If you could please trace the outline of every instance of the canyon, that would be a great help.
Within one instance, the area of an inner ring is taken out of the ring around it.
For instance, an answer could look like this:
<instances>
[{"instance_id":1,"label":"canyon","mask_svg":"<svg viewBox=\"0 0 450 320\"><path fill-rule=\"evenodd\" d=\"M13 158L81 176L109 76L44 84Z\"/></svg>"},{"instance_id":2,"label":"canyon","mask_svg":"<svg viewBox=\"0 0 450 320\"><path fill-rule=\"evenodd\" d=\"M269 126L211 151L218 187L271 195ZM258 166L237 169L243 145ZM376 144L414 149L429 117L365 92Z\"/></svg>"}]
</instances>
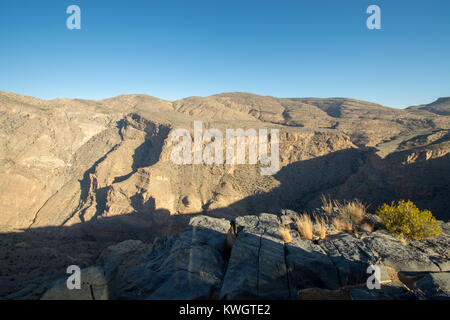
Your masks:
<instances>
[{"instance_id":1,"label":"canyon","mask_svg":"<svg viewBox=\"0 0 450 320\"><path fill-rule=\"evenodd\" d=\"M157 239L182 234L192 217L201 216L231 220L244 216L269 212L279 216L283 210L312 211L320 207L322 194L338 200L358 198L368 205L372 214L380 204L402 199L410 199L422 209L429 209L440 220L447 223L450 215L447 205L450 193L450 98L440 98L431 103L402 109L395 109L364 101L344 98L279 98L242 93L226 93L205 97L191 97L175 101L168 101L145 95L124 95L102 100L64 99L44 100L0 91L0 201L2 208L0 219L0 285L0 298L21 291L20 297L39 298L48 288L50 282L63 275L68 265L75 264L85 267L93 264L105 248L129 239L152 243ZM272 175L260 175L261 163L203 165L199 164L175 164L170 155L176 143L169 138L176 129L187 129L193 138L193 121L202 121L204 130L217 129L224 133L228 129L279 130L279 171Z\"/></svg>"}]
</instances>

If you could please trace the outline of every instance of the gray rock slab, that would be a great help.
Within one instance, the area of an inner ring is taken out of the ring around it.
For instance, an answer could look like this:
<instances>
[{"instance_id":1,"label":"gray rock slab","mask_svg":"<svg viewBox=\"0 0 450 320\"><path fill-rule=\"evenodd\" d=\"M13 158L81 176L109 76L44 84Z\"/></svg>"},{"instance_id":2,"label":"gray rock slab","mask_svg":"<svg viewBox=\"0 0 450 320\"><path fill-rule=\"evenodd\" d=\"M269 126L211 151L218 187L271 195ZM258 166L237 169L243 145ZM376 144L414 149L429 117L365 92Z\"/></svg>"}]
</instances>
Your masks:
<instances>
[{"instance_id":1,"label":"gray rock slab","mask_svg":"<svg viewBox=\"0 0 450 320\"><path fill-rule=\"evenodd\" d=\"M220 293L220 299L258 299L258 277L260 256L259 256L261 244L261 237L265 230L258 227L259 221L259 217L255 216L245 216L236 218L236 225L238 232L235 242L233 246Z\"/></svg>"},{"instance_id":2,"label":"gray rock slab","mask_svg":"<svg viewBox=\"0 0 450 320\"><path fill-rule=\"evenodd\" d=\"M68 289L66 282L68 278L63 278L56 281L52 287L42 296L41 300L108 300L114 298L113 290L111 289L114 270L105 270L101 265L95 265L81 270L81 289Z\"/></svg>"},{"instance_id":3,"label":"gray rock slab","mask_svg":"<svg viewBox=\"0 0 450 320\"><path fill-rule=\"evenodd\" d=\"M371 265L379 264L379 259L375 253L369 248L365 244L361 239L357 238L352 234L344 233L319 241L321 247L331 260L338 271L340 286L361 284L366 282L368 277L367 268Z\"/></svg>"},{"instance_id":4,"label":"gray rock slab","mask_svg":"<svg viewBox=\"0 0 450 320\"><path fill-rule=\"evenodd\" d=\"M409 245L425 253L431 261L435 263L439 267L440 271L450 271L450 236L444 233L441 234L441 235L435 238L426 239L422 240L413 240L409 241Z\"/></svg>"},{"instance_id":5,"label":"gray rock slab","mask_svg":"<svg viewBox=\"0 0 450 320\"><path fill-rule=\"evenodd\" d=\"M296 236L291 243L286 245L286 262L288 270L289 282L292 298L297 297L299 290L310 288L320 288L324 289L335 290L339 288L339 281L336 267L331 260L320 246L315 244L311 241L301 239L300 236Z\"/></svg>"},{"instance_id":6,"label":"gray rock slab","mask_svg":"<svg viewBox=\"0 0 450 320\"><path fill-rule=\"evenodd\" d=\"M378 255L381 259L383 264L393 268L398 271L440 271L439 267L434 263L428 254L413 246L402 244L399 239L385 231L377 231L372 233L369 233L361 237L365 245Z\"/></svg>"},{"instance_id":7,"label":"gray rock slab","mask_svg":"<svg viewBox=\"0 0 450 320\"><path fill-rule=\"evenodd\" d=\"M414 290L418 292L419 296L426 299L446 300L450 300L450 272L442 272L440 273L431 273L427 274L415 283Z\"/></svg>"},{"instance_id":8,"label":"gray rock slab","mask_svg":"<svg viewBox=\"0 0 450 320\"><path fill-rule=\"evenodd\" d=\"M205 216L193 217L186 229L179 237L173 237L163 242L153 248L142 262L135 266L128 268L119 279L117 289L119 296L124 299L206 299L218 294L223 280L226 264L223 257L224 253L226 235L230 227L229 221Z\"/></svg>"},{"instance_id":9,"label":"gray rock slab","mask_svg":"<svg viewBox=\"0 0 450 320\"><path fill-rule=\"evenodd\" d=\"M281 238L280 231L280 220L276 215L263 213L258 216L254 216L240 217L236 219L236 225L238 229L238 234L232 249L228 266L220 296L222 299L289 299L290 295L285 256L285 251L284 242Z\"/></svg>"}]
</instances>

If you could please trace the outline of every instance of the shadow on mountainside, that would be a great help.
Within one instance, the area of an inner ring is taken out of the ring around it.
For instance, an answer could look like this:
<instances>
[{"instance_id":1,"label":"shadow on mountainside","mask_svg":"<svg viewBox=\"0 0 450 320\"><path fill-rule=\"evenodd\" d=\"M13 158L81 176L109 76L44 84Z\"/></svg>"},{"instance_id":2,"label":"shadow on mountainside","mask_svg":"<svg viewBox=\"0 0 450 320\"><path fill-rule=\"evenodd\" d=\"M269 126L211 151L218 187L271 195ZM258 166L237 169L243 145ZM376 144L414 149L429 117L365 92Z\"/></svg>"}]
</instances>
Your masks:
<instances>
[{"instance_id":1,"label":"shadow on mountainside","mask_svg":"<svg viewBox=\"0 0 450 320\"><path fill-rule=\"evenodd\" d=\"M448 200L450 181L450 155L435 159L400 165L398 160L380 158L370 149L347 149L312 159L293 163L282 168L274 177L281 183L279 187L267 193L251 196L236 202L227 207L188 215L171 215L163 208L155 208L154 202L145 203L137 198L132 201L135 211L125 215L110 217L102 217L70 226L42 227L0 234L0 298L23 289L21 296L29 298L38 298L46 289L45 284L65 275L66 267L73 264L83 267L94 264L103 249L108 246L127 239L136 239L151 243L157 237L163 237L183 232L191 217L201 214L215 217L232 219L238 216L256 214L263 212L279 213L283 209L301 210L318 207L319 203L315 202L322 192L336 199L350 199L356 197L370 204L373 212L378 204L404 198L409 198L421 207L430 209L440 219L448 221L448 212L445 207Z\"/></svg>"},{"instance_id":2,"label":"shadow on mountainside","mask_svg":"<svg viewBox=\"0 0 450 320\"><path fill-rule=\"evenodd\" d=\"M155 133L156 126L152 123L143 119L138 114L134 114L130 116L137 121L145 121L146 126L146 133L144 142L138 147L135 150L133 156L132 171L124 176L117 177L114 179L114 183L122 182L127 179L136 172L140 168L151 166L158 162L160 154L161 154L164 142L167 138L169 134L170 128L166 126L161 126L159 131ZM118 121L117 125L119 132L126 126L126 122L122 121Z\"/></svg>"},{"instance_id":3,"label":"shadow on mountainside","mask_svg":"<svg viewBox=\"0 0 450 320\"><path fill-rule=\"evenodd\" d=\"M257 214L261 212L279 213L283 209L291 209L295 211L312 210L321 206L320 195L325 194L336 200L350 200L358 198L370 206L370 211L375 212L377 207L383 204L402 199L410 199L422 209L430 209L438 219L448 221L450 214L446 203L450 193L450 164L450 154L434 159L407 164L400 161L404 154L400 152L397 157L382 159L375 153L373 148L365 149L348 149L335 152L308 160L296 162L283 167L274 177L280 182L279 187L267 193L247 197L226 207L207 211L201 213L215 217L231 218L245 214Z\"/></svg>"}]
</instances>

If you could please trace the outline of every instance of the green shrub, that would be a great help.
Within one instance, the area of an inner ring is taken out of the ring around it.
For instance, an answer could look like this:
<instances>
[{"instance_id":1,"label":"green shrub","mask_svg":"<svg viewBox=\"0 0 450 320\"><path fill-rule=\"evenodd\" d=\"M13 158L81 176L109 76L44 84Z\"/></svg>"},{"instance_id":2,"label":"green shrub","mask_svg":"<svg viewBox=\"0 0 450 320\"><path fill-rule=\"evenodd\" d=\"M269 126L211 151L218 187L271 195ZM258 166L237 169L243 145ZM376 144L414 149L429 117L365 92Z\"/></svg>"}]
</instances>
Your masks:
<instances>
[{"instance_id":1,"label":"green shrub","mask_svg":"<svg viewBox=\"0 0 450 320\"><path fill-rule=\"evenodd\" d=\"M409 199L408 201L400 200L396 207L394 200L391 205L384 204L378 209L377 213L386 227L386 229L398 236L401 236L406 238L419 239L438 236L441 231L439 224L429 210L420 211Z\"/></svg>"}]
</instances>

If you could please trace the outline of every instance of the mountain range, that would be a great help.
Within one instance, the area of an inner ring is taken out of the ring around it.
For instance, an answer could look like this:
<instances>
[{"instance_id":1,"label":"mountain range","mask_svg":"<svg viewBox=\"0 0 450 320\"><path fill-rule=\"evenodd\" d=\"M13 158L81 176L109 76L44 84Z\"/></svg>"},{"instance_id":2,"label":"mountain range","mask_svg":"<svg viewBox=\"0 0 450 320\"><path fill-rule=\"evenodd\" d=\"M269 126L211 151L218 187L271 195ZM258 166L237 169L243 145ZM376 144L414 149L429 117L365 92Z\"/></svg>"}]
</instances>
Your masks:
<instances>
[{"instance_id":1,"label":"mountain range","mask_svg":"<svg viewBox=\"0 0 450 320\"><path fill-rule=\"evenodd\" d=\"M358 198L369 206L372 213L382 204L401 199L411 199L420 209L429 209L439 220L448 221L450 215L447 205L450 193L450 98L440 98L429 104L396 109L364 101L344 98L280 98L243 93L224 93L206 97L191 97L175 101L168 101L142 94L124 95L102 100L64 99L44 100L0 91L0 201L2 208L0 219L0 257L4 264L0 279L1 296L22 289L24 283L53 279L68 265L75 262L81 266L91 265L106 246L130 239L147 241L182 233L192 217L201 215L219 219L233 220L239 217L267 212L277 214L287 209L310 212L320 207L322 195L341 201ZM193 122L201 120L205 129L279 129L280 170L275 175L261 176L258 165L247 164L221 165L175 164L170 160L174 143L170 135L177 129L186 129L193 134ZM37 297L44 292L34 288L30 297Z\"/></svg>"}]
</instances>

